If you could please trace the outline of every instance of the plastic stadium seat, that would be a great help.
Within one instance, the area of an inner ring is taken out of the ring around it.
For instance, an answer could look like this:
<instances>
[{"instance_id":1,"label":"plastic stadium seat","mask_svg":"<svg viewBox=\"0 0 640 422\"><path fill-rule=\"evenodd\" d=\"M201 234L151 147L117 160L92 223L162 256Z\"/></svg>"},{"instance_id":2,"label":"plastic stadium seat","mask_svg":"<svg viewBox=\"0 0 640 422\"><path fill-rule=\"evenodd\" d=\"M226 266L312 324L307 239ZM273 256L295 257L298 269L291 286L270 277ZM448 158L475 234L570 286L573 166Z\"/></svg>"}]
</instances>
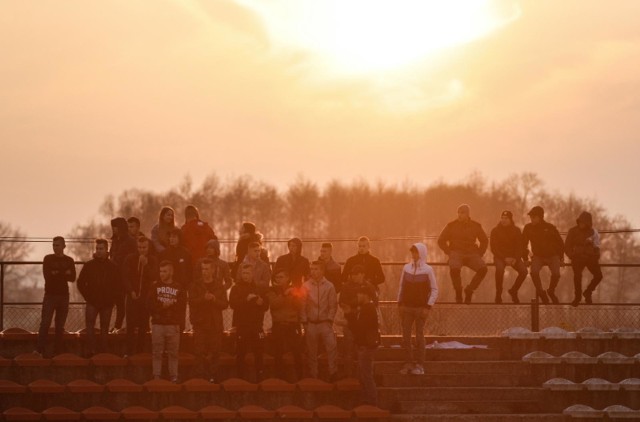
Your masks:
<instances>
[{"instance_id":1,"label":"plastic stadium seat","mask_svg":"<svg viewBox=\"0 0 640 422\"><path fill-rule=\"evenodd\" d=\"M141 406L131 406L122 410L121 414L124 420L157 420L159 417L159 412L153 411Z\"/></svg>"},{"instance_id":2,"label":"plastic stadium seat","mask_svg":"<svg viewBox=\"0 0 640 422\"><path fill-rule=\"evenodd\" d=\"M390 416L390 412L388 410L384 410L372 405L362 405L353 409L353 413L356 418L361 419L378 419L387 418Z\"/></svg>"},{"instance_id":3,"label":"plastic stadium seat","mask_svg":"<svg viewBox=\"0 0 640 422\"><path fill-rule=\"evenodd\" d=\"M548 339L576 339L576 334L572 332L569 332L559 327L547 327L540 331L540 337Z\"/></svg>"},{"instance_id":4,"label":"plastic stadium seat","mask_svg":"<svg viewBox=\"0 0 640 422\"><path fill-rule=\"evenodd\" d=\"M106 353L101 353L93 356L90 360L94 366L108 367L121 366L126 366L128 362L127 363L127 359L121 357L114 354Z\"/></svg>"},{"instance_id":5,"label":"plastic stadium seat","mask_svg":"<svg viewBox=\"0 0 640 422\"><path fill-rule=\"evenodd\" d=\"M561 378L553 378L543 383L543 388L553 391L579 391L584 389L585 387L583 384L577 383L567 379Z\"/></svg>"},{"instance_id":6,"label":"plastic stadium seat","mask_svg":"<svg viewBox=\"0 0 640 422\"><path fill-rule=\"evenodd\" d=\"M1 356L0 357L0 367L10 367L12 364L12 360L10 359L5 358Z\"/></svg>"},{"instance_id":7,"label":"plastic stadium seat","mask_svg":"<svg viewBox=\"0 0 640 422\"><path fill-rule=\"evenodd\" d=\"M323 405L318 407L314 411L315 415L320 419L350 419L351 415L351 412L336 406L332 405Z\"/></svg>"},{"instance_id":8,"label":"plastic stadium seat","mask_svg":"<svg viewBox=\"0 0 640 422\"><path fill-rule=\"evenodd\" d=\"M109 392L118 393L137 393L143 391L143 386L126 379L115 379L110 381L105 384L106 388Z\"/></svg>"},{"instance_id":9,"label":"plastic stadium seat","mask_svg":"<svg viewBox=\"0 0 640 422\"><path fill-rule=\"evenodd\" d=\"M152 355L149 353L138 353L133 355L132 355L127 358L130 365L135 366L151 366L152 360Z\"/></svg>"},{"instance_id":10,"label":"plastic stadium seat","mask_svg":"<svg viewBox=\"0 0 640 422\"><path fill-rule=\"evenodd\" d=\"M190 392L215 392L220 391L221 388L219 384L212 383L207 380L200 378L194 378L186 381L182 383L182 387L185 391Z\"/></svg>"},{"instance_id":11,"label":"plastic stadium seat","mask_svg":"<svg viewBox=\"0 0 640 422\"><path fill-rule=\"evenodd\" d=\"M222 366L227 366L234 365L236 362L236 357L228 353L222 352L219 355L219 364Z\"/></svg>"},{"instance_id":12,"label":"plastic stadium seat","mask_svg":"<svg viewBox=\"0 0 640 422\"><path fill-rule=\"evenodd\" d=\"M578 336L583 339L609 339L613 338L613 333L609 331L604 331L598 328L592 327L584 327L577 331Z\"/></svg>"},{"instance_id":13,"label":"plastic stadium seat","mask_svg":"<svg viewBox=\"0 0 640 422\"><path fill-rule=\"evenodd\" d=\"M332 391L334 386L332 384L319 379L311 378L305 378L297 382L298 390L305 392L317 392Z\"/></svg>"},{"instance_id":14,"label":"plastic stadium seat","mask_svg":"<svg viewBox=\"0 0 640 422\"><path fill-rule=\"evenodd\" d=\"M4 330L1 332L3 339L8 340L28 340L36 336L36 333L33 333L22 328L13 327Z\"/></svg>"},{"instance_id":15,"label":"plastic stadium seat","mask_svg":"<svg viewBox=\"0 0 640 422\"><path fill-rule=\"evenodd\" d=\"M635 363L635 357L631 356L626 356L620 353L611 351L600 354L597 357L599 361L605 364L631 364Z\"/></svg>"},{"instance_id":16,"label":"plastic stadium seat","mask_svg":"<svg viewBox=\"0 0 640 422\"><path fill-rule=\"evenodd\" d=\"M80 413L83 415L84 420L93 421L118 420L120 419L120 413L103 407L98 406L94 406L86 409Z\"/></svg>"},{"instance_id":17,"label":"plastic stadium seat","mask_svg":"<svg viewBox=\"0 0 640 422\"><path fill-rule=\"evenodd\" d=\"M267 392L292 392L296 390L296 385L280 379L274 378L266 379L259 383L260 390Z\"/></svg>"},{"instance_id":18,"label":"plastic stadium seat","mask_svg":"<svg viewBox=\"0 0 640 422\"><path fill-rule=\"evenodd\" d=\"M610 419L636 419L636 420L640 419L640 411L632 409L622 405L611 405L602 410L606 413Z\"/></svg>"},{"instance_id":19,"label":"plastic stadium seat","mask_svg":"<svg viewBox=\"0 0 640 422\"><path fill-rule=\"evenodd\" d=\"M599 378L591 378L582 382L586 389L590 391L616 391L620 389L620 385L616 383L612 383L607 380Z\"/></svg>"},{"instance_id":20,"label":"plastic stadium seat","mask_svg":"<svg viewBox=\"0 0 640 422\"><path fill-rule=\"evenodd\" d=\"M39 379L28 384L29 391L33 393L44 394L52 394L63 393L65 389L64 386L54 381L46 379Z\"/></svg>"},{"instance_id":21,"label":"plastic stadium seat","mask_svg":"<svg viewBox=\"0 0 640 422\"><path fill-rule=\"evenodd\" d=\"M293 405L287 405L277 408L276 413L279 419L313 419L313 411L306 410L297 406Z\"/></svg>"},{"instance_id":22,"label":"plastic stadium seat","mask_svg":"<svg viewBox=\"0 0 640 422\"><path fill-rule=\"evenodd\" d=\"M563 360L559 357L554 356L548 353L541 351L535 351L529 353L522 358L523 361L533 364L558 364Z\"/></svg>"},{"instance_id":23,"label":"plastic stadium seat","mask_svg":"<svg viewBox=\"0 0 640 422\"><path fill-rule=\"evenodd\" d=\"M173 383L167 380L161 379L156 380L151 380L144 383L143 386L146 391L154 393L167 393L178 392L181 390L181 386Z\"/></svg>"},{"instance_id":24,"label":"plastic stadium seat","mask_svg":"<svg viewBox=\"0 0 640 422\"><path fill-rule=\"evenodd\" d=\"M619 382L621 389L628 391L640 391L640 379L636 378L629 378Z\"/></svg>"},{"instance_id":25,"label":"plastic stadium seat","mask_svg":"<svg viewBox=\"0 0 640 422\"><path fill-rule=\"evenodd\" d=\"M592 357L588 355L578 351L573 351L563 354L561 357L562 362L572 364L595 364L599 361L597 357Z\"/></svg>"},{"instance_id":26,"label":"plastic stadium seat","mask_svg":"<svg viewBox=\"0 0 640 422\"><path fill-rule=\"evenodd\" d=\"M194 355L188 353L180 352L178 357L180 366L183 366L188 365L186 366L194 365L196 360Z\"/></svg>"},{"instance_id":27,"label":"plastic stadium seat","mask_svg":"<svg viewBox=\"0 0 640 422\"><path fill-rule=\"evenodd\" d=\"M249 382L239 378L230 378L220 383L223 389L228 392L250 392L258 390L258 385Z\"/></svg>"},{"instance_id":28,"label":"plastic stadium seat","mask_svg":"<svg viewBox=\"0 0 640 422\"><path fill-rule=\"evenodd\" d=\"M90 364L89 360L76 355L71 353L65 353L56 356L51 359L52 365L58 367L84 367Z\"/></svg>"},{"instance_id":29,"label":"plastic stadium seat","mask_svg":"<svg viewBox=\"0 0 640 422\"><path fill-rule=\"evenodd\" d=\"M501 334L502 337L507 337L510 339L536 339L540 338L540 334L523 327L513 327L503 331Z\"/></svg>"},{"instance_id":30,"label":"plastic stadium seat","mask_svg":"<svg viewBox=\"0 0 640 422\"><path fill-rule=\"evenodd\" d=\"M57 406L46 409L42 413L44 420L49 421L67 421L80 420L81 414L65 407Z\"/></svg>"},{"instance_id":31,"label":"plastic stadium seat","mask_svg":"<svg viewBox=\"0 0 640 422\"><path fill-rule=\"evenodd\" d=\"M198 418L198 413L196 412L180 406L170 406L161 410L160 413L164 419L169 420L175 419L184 420L190 420Z\"/></svg>"},{"instance_id":32,"label":"plastic stadium seat","mask_svg":"<svg viewBox=\"0 0 640 422\"><path fill-rule=\"evenodd\" d=\"M361 385L358 379L354 378L345 378L335 382L335 386L337 391L361 391Z\"/></svg>"},{"instance_id":33,"label":"plastic stadium seat","mask_svg":"<svg viewBox=\"0 0 640 422\"><path fill-rule=\"evenodd\" d=\"M26 392L27 388L26 386L19 384L9 380L0 380L0 394L22 394Z\"/></svg>"},{"instance_id":34,"label":"plastic stadium seat","mask_svg":"<svg viewBox=\"0 0 640 422\"><path fill-rule=\"evenodd\" d=\"M272 410L268 410L260 406L254 405L247 405L238 409L238 413L242 419L247 419L251 420L258 419L271 419L275 418L276 412Z\"/></svg>"},{"instance_id":35,"label":"plastic stadium seat","mask_svg":"<svg viewBox=\"0 0 640 422\"><path fill-rule=\"evenodd\" d=\"M4 411L3 414L4 420L9 421L37 421L41 420L41 415L29 409L21 407L14 407Z\"/></svg>"},{"instance_id":36,"label":"plastic stadium seat","mask_svg":"<svg viewBox=\"0 0 640 422\"><path fill-rule=\"evenodd\" d=\"M79 380L74 380L66 384L66 388L69 392L74 393L101 393L105 390L105 386L101 385L89 380L83 379L77 379Z\"/></svg>"},{"instance_id":37,"label":"plastic stadium seat","mask_svg":"<svg viewBox=\"0 0 640 422\"><path fill-rule=\"evenodd\" d=\"M198 412L202 420L218 420L233 419L237 417L237 412L215 405L211 405L201 409Z\"/></svg>"},{"instance_id":38,"label":"plastic stadium seat","mask_svg":"<svg viewBox=\"0 0 640 422\"><path fill-rule=\"evenodd\" d=\"M13 361L16 366L23 367L43 367L51 365L51 359L44 358L39 355L32 353L25 353L14 357Z\"/></svg>"},{"instance_id":39,"label":"plastic stadium seat","mask_svg":"<svg viewBox=\"0 0 640 422\"><path fill-rule=\"evenodd\" d=\"M563 414L575 418L586 418L603 419L604 415L604 411L600 410L596 410L589 406L580 404L576 404L567 408L563 410Z\"/></svg>"}]
</instances>

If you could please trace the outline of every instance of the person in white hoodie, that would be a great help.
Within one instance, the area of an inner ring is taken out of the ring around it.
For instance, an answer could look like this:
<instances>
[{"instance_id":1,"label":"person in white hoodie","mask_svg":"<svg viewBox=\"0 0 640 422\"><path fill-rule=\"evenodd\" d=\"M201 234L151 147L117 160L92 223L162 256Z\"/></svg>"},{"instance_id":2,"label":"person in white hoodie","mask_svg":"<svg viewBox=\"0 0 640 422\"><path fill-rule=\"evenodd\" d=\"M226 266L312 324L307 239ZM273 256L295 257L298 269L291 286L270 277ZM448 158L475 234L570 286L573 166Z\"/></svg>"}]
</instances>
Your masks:
<instances>
[{"instance_id":1,"label":"person in white hoodie","mask_svg":"<svg viewBox=\"0 0 640 422\"><path fill-rule=\"evenodd\" d=\"M427 263L427 246L423 243L415 243L410 249L412 260L404 266L399 285L398 302L403 334L403 347L405 351L405 362L400 374L410 374L419 375L424 374L424 358L425 352L424 327L429 311L435 303L438 295L438 287L434 271ZM412 349L411 335L414 324L416 332L416 350Z\"/></svg>"}]
</instances>

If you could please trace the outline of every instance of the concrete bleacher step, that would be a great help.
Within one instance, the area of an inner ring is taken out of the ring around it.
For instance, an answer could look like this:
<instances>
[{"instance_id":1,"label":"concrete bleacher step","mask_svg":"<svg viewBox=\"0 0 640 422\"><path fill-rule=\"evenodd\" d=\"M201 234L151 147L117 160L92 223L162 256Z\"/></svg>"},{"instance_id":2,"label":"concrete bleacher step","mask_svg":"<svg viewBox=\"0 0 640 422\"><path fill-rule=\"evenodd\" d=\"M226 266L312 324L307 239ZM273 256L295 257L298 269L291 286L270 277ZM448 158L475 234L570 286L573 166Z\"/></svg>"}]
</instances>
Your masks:
<instances>
[{"instance_id":1,"label":"concrete bleacher step","mask_svg":"<svg viewBox=\"0 0 640 422\"><path fill-rule=\"evenodd\" d=\"M458 373L448 374L407 375L395 374L384 374L378 377L379 381L379 386L384 387L514 387L524 385L532 385L526 383L522 376L490 373L471 373L462 375Z\"/></svg>"},{"instance_id":2,"label":"concrete bleacher step","mask_svg":"<svg viewBox=\"0 0 640 422\"><path fill-rule=\"evenodd\" d=\"M470 414L435 414L431 415L421 414L392 414L389 419L390 422L512 422L516 421L521 422L565 422L566 420L562 414Z\"/></svg>"},{"instance_id":3,"label":"concrete bleacher step","mask_svg":"<svg viewBox=\"0 0 640 422\"><path fill-rule=\"evenodd\" d=\"M441 374L445 373L452 374L484 374L489 373L497 375L529 375L531 372L531 366L527 363L520 360L514 361L506 361L498 360L486 361L482 360L464 361L453 361L425 361L423 366L426 374ZM386 361L382 362L375 362L374 367L376 374L399 373L403 366L402 360L395 362Z\"/></svg>"},{"instance_id":4,"label":"concrete bleacher step","mask_svg":"<svg viewBox=\"0 0 640 422\"><path fill-rule=\"evenodd\" d=\"M501 359L501 354L499 349L425 349L425 361L497 361ZM403 349L399 348L381 348L377 350L375 358L376 362L387 361L391 361L402 362L405 357L405 353Z\"/></svg>"},{"instance_id":5,"label":"concrete bleacher step","mask_svg":"<svg viewBox=\"0 0 640 422\"><path fill-rule=\"evenodd\" d=\"M540 401L544 398L545 390L540 387L407 387L398 388L394 387L383 387L378 389L379 399L383 407L388 408L392 408L394 404L403 401L456 401L462 398L469 401L499 400L506 401Z\"/></svg>"},{"instance_id":6,"label":"concrete bleacher step","mask_svg":"<svg viewBox=\"0 0 640 422\"><path fill-rule=\"evenodd\" d=\"M400 401L397 409L394 409L394 413L407 414L531 414L540 412L540 404L536 401L477 401L459 400L457 401Z\"/></svg>"}]
</instances>

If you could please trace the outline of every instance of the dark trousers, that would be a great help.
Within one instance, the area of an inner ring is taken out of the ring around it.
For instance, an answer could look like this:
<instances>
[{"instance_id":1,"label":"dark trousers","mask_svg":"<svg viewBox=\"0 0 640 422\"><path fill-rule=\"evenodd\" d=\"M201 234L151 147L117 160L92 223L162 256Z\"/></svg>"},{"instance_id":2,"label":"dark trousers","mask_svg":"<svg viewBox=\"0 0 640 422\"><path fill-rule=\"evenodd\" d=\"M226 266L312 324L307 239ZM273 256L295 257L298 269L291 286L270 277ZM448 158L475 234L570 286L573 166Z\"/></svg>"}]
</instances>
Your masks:
<instances>
[{"instance_id":1,"label":"dark trousers","mask_svg":"<svg viewBox=\"0 0 640 422\"><path fill-rule=\"evenodd\" d=\"M344 348L343 367L345 376L350 377L354 375L355 369L355 365L357 353L357 349L355 343L355 338L348 324L343 327L343 342Z\"/></svg>"},{"instance_id":2,"label":"dark trousers","mask_svg":"<svg viewBox=\"0 0 640 422\"><path fill-rule=\"evenodd\" d=\"M144 352L145 346L147 343L146 339L149 328L149 319L150 317L143 298L133 299L127 294L126 303L126 332L127 354L131 355Z\"/></svg>"},{"instance_id":3,"label":"dark trousers","mask_svg":"<svg viewBox=\"0 0 640 422\"><path fill-rule=\"evenodd\" d=\"M64 328L68 313L69 307L69 296L65 295L45 294L43 300L41 316L41 321L38 334L37 345L37 351L44 354L49 329L55 313L55 353L63 352L64 344L63 338L64 332Z\"/></svg>"},{"instance_id":4,"label":"dark trousers","mask_svg":"<svg viewBox=\"0 0 640 422\"><path fill-rule=\"evenodd\" d=\"M510 290L517 292L523 283L526 278L528 273L525 265L521 258L516 258L514 265L508 265L503 258L494 258L495 270L496 296L500 295L503 289L504 273L507 266L510 266L516 270L518 274L514 283Z\"/></svg>"},{"instance_id":5,"label":"dark trousers","mask_svg":"<svg viewBox=\"0 0 640 422\"><path fill-rule=\"evenodd\" d=\"M114 326L118 329L122 328L125 319L126 309L126 299L125 299L128 295L124 294L119 294L116 298L115 306L116 308L116 317Z\"/></svg>"},{"instance_id":6,"label":"dark trousers","mask_svg":"<svg viewBox=\"0 0 640 422\"><path fill-rule=\"evenodd\" d=\"M217 374L223 333L223 329L222 325L217 326L204 324L193 324L193 330L194 352L196 360L196 365L195 370L198 375L206 379L216 378Z\"/></svg>"},{"instance_id":7,"label":"dark trousers","mask_svg":"<svg viewBox=\"0 0 640 422\"><path fill-rule=\"evenodd\" d=\"M377 406L377 389L374 377L374 357L376 349L364 346L359 346L357 353L358 359L359 379L362 386L362 394L364 403L370 405Z\"/></svg>"},{"instance_id":8,"label":"dark trousers","mask_svg":"<svg viewBox=\"0 0 640 422\"><path fill-rule=\"evenodd\" d=\"M553 293L557 287L560 277L560 271L561 259L559 256L545 257L533 256L530 270L532 279L535 287L538 292L543 291L540 275L540 271L544 266L548 266L551 273L549 288L548 290Z\"/></svg>"},{"instance_id":9,"label":"dark trousers","mask_svg":"<svg viewBox=\"0 0 640 422\"><path fill-rule=\"evenodd\" d=\"M593 258L588 259L578 259L572 260L572 267L574 275L574 294L576 299L581 299L582 295L582 275L585 268L587 268L593 277L585 292L591 294L602 280L603 276L598 260Z\"/></svg>"},{"instance_id":10,"label":"dark trousers","mask_svg":"<svg viewBox=\"0 0 640 422\"><path fill-rule=\"evenodd\" d=\"M465 266L476 272L467 288L468 290L475 291L480 285L487 273L487 268L485 262L479 254L473 253L467 253L452 251L449 256L450 275L452 280L453 286L456 292L457 300L461 299L462 289L461 270L463 266Z\"/></svg>"},{"instance_id":11,"label":"dark trousers","mask_svg":"<svg viewBox=\"0 0 640 422\"><path fill-rule=\"evenodd\" d=\"M301 335L300 324L294 323L282 323L274 322L272 328L272 335L274 351L275 369L278 377L284 379L284 371L283 356L286 352L290 352L293 356L296 379L302 378L302 339Z\"/></svg>"},{"instance_id":12,"label":"dark trousers","mask_svg":"<svg viewBox=\"0 0 640 422\"><path fill-rule=\"evenodd\" d=\"M109 327L113 309L113 305L98 308L88 303L87 302L85 312L85 317L87 341L87 349L90 355L96 352L95 325L98 315L100 319L100 338L97 351L104 352L107 350L107 339Z\"/></svg>"},{"instance_id":13,"label":"dark trousers","mask_svg":"<svg viewBox=\"0 0 640 422\"><path fill-rule=\"evenodd\" d=\"M254 332L238 329L237 333L236 352L236 364L239 378L245 378L245 357L248 351L253 352L254 358L254 364L256 372L256 381L259 381L264 367L263 359L264 347L264 333L255 331Z\"/></svg>"}]
</instances>

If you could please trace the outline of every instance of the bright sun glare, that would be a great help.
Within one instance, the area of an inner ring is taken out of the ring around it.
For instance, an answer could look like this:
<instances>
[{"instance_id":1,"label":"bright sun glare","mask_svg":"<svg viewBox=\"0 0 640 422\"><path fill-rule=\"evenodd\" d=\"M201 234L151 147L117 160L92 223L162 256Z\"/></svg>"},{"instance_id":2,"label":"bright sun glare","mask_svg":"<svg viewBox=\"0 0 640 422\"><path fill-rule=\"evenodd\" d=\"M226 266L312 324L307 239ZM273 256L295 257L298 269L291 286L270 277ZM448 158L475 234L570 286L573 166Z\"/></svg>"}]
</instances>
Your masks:
<instances>
[{"instance_id":1,"label":"bright sun glare","mask_svg":"<svg viewBox=\"0 0 640 422\"><path fill-rule=\"evenodd\" d=\"M495 15L488 0L260 0L237 0L262 15L272 39L279 44L311 51L335 71L351 74L376 72L399 68L415 62L441 50L469 42L483 36L505 23Z\"/></svg>"}]
</instances>

